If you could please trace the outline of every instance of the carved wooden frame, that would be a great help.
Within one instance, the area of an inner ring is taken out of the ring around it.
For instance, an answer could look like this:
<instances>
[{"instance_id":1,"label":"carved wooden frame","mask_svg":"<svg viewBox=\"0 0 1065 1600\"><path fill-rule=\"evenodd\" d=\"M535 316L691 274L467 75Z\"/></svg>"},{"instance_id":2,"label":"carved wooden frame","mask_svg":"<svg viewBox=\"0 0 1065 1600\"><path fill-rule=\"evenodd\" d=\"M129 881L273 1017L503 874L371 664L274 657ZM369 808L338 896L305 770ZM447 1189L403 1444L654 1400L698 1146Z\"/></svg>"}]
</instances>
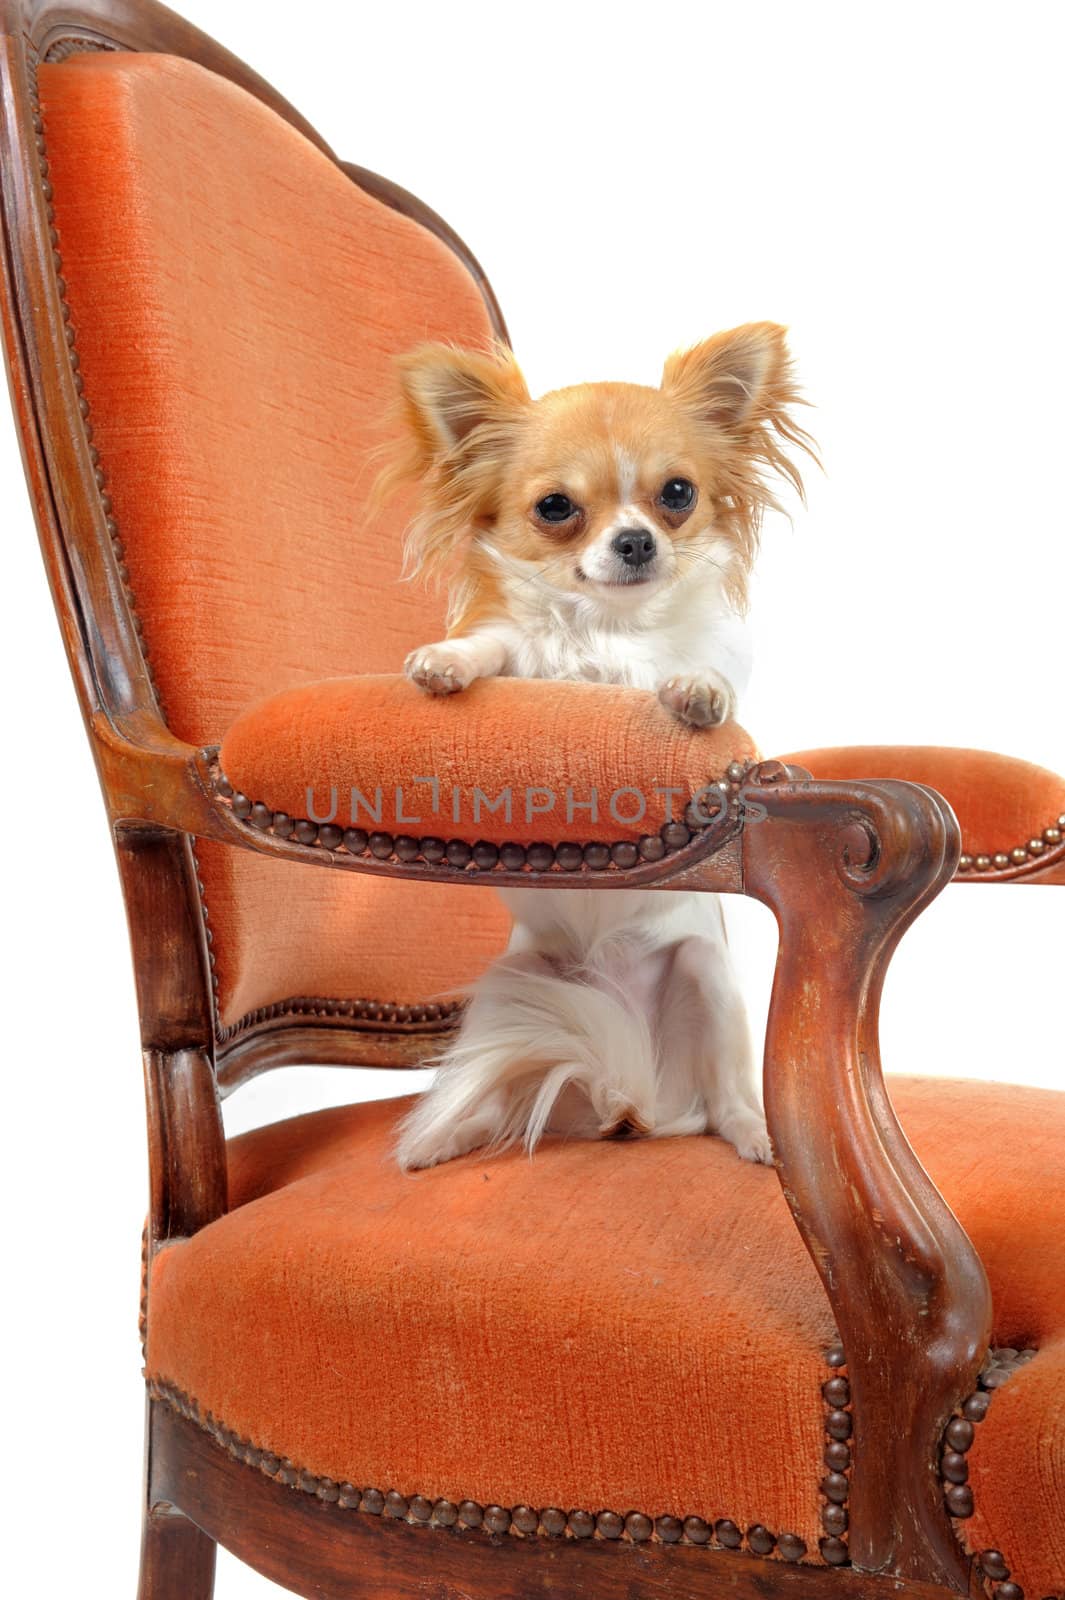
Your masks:
<instances>
[{"instance_id":1,"label":"carved wooden frame","mask_svg":"<svg viewBox=\"0 0 1065 1600\"><path fill-rule=\"evenodd\" d=\"M912 1153L883 1088L877 1041L878 1004L886 966L903 931L955 872L960 844L954 815L935 792L908 783L821 783L772 761L746 775L746 796L767 808L765 824L698 833L659 860L580 877L580 882L747 893L769 905L780 926L780 951L764 1059L768 1118L781 1182L835 1312L847 1364L853 1436L846 1566L794 1566L737 1552L598 1540L529 1541L338 1517L335 1506L294 1494L229 1455L175 1408L150 1398L141 1600L207 1600L217 1540L296 1592L347 1599L379 1593L525 1595L772 1595L865 1597L965 1594L978 1582L954 1535L939 1476L941 1438L975 1383L990 1335L990 1291L974 1249ZM404 1024L385 1032L370 1017L280 1008L231 1038L216 1039L209 962L192 846L197 837L325 867L475 884L478 874L440 865L307 848L239 818L218 780L214 753L176 740L161 714L123 581L76 370L70 360L35 79L37 60L85 48L155 49L188 57L244 86L335 159L316 131L246 66L154 0L0 0L0 155L3 161L2 326L12 393L45 561L108 809L129 918L141 1021L152 1181L147 1256L225 1213L226 1153L218 1097L255 1072L299 1059L412 1066L426 1047L425 1030ZM365 170L338 162L356 184L439 234L475 276L500 338L507 333L487 280L465 246L421 201ZM521 882L559 884L558 873L524 867Z\"/></svg>"}]
</instances>

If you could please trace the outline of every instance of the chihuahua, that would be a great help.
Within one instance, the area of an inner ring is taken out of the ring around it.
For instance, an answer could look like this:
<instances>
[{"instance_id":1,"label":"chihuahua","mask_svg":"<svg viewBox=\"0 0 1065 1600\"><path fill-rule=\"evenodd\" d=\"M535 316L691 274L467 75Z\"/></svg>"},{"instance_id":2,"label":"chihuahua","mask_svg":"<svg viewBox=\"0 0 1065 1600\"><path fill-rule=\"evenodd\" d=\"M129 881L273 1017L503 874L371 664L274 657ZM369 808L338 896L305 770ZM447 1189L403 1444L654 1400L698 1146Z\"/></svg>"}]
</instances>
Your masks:
<instances>
[{"instance_id":1,"label":"chihuahua","mask_svg":"<svg viewBox=\"0 0 1065 1600\"><path fill-rule=\"evenodd\" d=\"M408 568L413 574L447 575L451 602L447 638L415 649L404 664L407 675L429 695L458 694L479 678L503 675L611 682L654 692L667 712L689 724L711 727L733 717L749 676L750 652L745 623L748 581L774 473L803 493L789 449L813 450L791 409L800 402L782 327L756 322L716 336L667 360L659 388L600 382L563 389L533 401L510 350L467 352L440 345L424 345L400 359L403 435L382 487L413 479L422 484L422 506L408 534ZM745 1012L732 967L718 897L698 892L559 890L501 890L515 923L507 951L475 985L458 1034L437 1061L438 1076L403 1122L396 1156L404 1168L425 1168L482 1146L535 1145L546 1131L574 1136L720 1134L745 1160L772 1161Z\"/></svg>"}]
</instances>

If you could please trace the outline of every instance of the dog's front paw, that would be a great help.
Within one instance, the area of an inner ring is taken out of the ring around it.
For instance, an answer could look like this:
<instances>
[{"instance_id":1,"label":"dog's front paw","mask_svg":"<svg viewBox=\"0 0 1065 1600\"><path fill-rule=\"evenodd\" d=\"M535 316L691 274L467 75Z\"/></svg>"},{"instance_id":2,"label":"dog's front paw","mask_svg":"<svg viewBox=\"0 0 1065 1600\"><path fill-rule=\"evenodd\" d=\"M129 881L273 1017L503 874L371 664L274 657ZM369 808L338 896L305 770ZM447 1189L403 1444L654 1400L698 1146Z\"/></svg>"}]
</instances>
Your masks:
<instances>
[{"instance_id":1,"label":"dog's front paw","mask_svg":"<svg viewBox=\"0 0 1065 1600\"><path fill-rule=\"evenodd\" d=\"M736 695L730 683L717 673L709 673L704 676L680 676L669 679L659 687L658 696L661 703L683 721L695 726L710 727L719 725L734 715L736 707Z\"/></svg>"},{"instance_id":2,"label":"dog's front paw","mask_svg":"<svg viewBox=\"0 0 1065 1600\"><path fill-rule=\"evenodd\" d=\"M421 688L436 696L447 696L461 691L468 687L476 675L467 653L457 645L446 641L413 650L405 660L404 669L407 676Z\"/></svg>"},{"instance_id":3,"label":"dog's front paw","mask_svg":"<svg viewBox=\"0 0 1065 1600\"><path fill-rule=\"evenodd\" d=\"M744 1110L722 1119L717 1132L736 1148L738 1155L745 1160L768 1165L773 1165L773 1150L764 1117L759 1113Z\"/></svg>"}]
</instances>

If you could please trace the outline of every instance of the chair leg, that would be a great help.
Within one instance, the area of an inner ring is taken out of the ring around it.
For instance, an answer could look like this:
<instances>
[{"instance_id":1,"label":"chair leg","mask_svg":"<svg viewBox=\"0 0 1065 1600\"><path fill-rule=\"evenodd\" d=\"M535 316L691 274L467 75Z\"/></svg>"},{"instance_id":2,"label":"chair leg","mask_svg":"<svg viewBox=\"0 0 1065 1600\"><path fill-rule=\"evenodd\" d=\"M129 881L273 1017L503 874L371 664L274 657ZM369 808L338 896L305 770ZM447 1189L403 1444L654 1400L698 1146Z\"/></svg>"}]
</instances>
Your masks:
<instances>
[{"instance_id":1,"label":"chair leg","mask_svg":"<svg viewBox=\"0 0 1065 1600\"><path fill-rule=\"evenodd\" d=\"M142 1540L138 1600L212 1600L214 1586L216 1543L179 1512L169 1507L159 1507L145 1512Z\"/></svg>"}]
</instances>

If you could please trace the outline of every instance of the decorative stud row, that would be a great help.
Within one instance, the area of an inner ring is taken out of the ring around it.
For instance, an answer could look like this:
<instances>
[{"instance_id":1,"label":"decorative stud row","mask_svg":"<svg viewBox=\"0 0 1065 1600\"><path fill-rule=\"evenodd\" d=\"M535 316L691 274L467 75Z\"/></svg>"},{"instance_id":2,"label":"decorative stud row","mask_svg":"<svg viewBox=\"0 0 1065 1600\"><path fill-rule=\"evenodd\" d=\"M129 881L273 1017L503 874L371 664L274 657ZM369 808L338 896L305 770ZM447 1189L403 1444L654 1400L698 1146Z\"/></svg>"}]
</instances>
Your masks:
<instances>
[{"instance_id":1,"label":"decorative stud row","mask_svg":"<svg viewBox=\"0 0 1065 1600\"><path fill-rule=\"evenodd\" d=\"M818 1543L825 1564L837 1567L848 1565L850 1560L846 1537L849 1521L847 1506L849 1496L852 1459L850 1441L853 1429L849 1380L845 1374L846 1360L842 1345L836 1343L826 1352L825 1359L833 1375L822 1384L822 1397L825 1408L825 1444L823 1458L826 1471L819 1486L823 1501L820 1516L825 1533Z\"/></svg>"},{"instance_id":2,"label":"decorative stud row","mask_svg":"<svg viewBox=\"0 0 1065 1600\"><path fill-rule=\"evenodd\" d=\"M486 839L472 844L464 840L347 828L294 817L238 792L221 772L215 779L216 792L229 806L236 817L255 829L301 846L378 860L451 867L459 871L562 872L628 870L644 862L657 861L686 847L699 833L711 828L724 829L728 823L738 827L741 807L739 792L745 782L768 781L760 775L760 767L777 767L779 763L743 763L735 761L728 765L725 776L707 787L719 789L726 804L711 818L693 801L686 806L682 820L666 821L655 834L646 834L637 841L579 843L575 841L494 844Z\"/></svg>"},{"instance_id":3,"label":"decorative stud row","mask_svg":"<svg viewBox=\"0 0 1065 1600\"><path fill-rule=\"evenodd\" d=\"M149 1237L148 1222L146 1221L142 1229L139 1308L138 1313L138 1331L142 1360L146 1358L148 1301L149 1261Z\"/></svg>"},{"instance_id":4,"label":"decorative stud row","mask_svg":"<svg viewBox=\"0 0 1065 1600\"><path fill-rule=\"evenodd\" d=\"M97 38L90 38L80 35L60 36L51 42L43 59L50 64L58 64L76 54L91 51L115 52L122 48L119 44L113 41Z\"/></svg>"},{"instance_id":5,"label":"decorative stud row","mask_svg":"<svg viewBox=\"0 0 1065 1600\"><path fill-rule=\"evenodd\" d=\"M415 1028L432 1032L451 1025L465 1005L461 999L409 1004L368 999L337 1000L308 997L297 997L252 1010L230 1025L216 1028L218 1043L229 1044L237 1037L264 1023L305 1017L319 1019L333 1018L355 1024L375 1023L397 1028Z\"/></svg>"},{"instance_id":6,"label":"decorative stud row","mask_svg":"<svg viewBox=\"0 0 1065 1600\"><path fill-rule=\"evenodd\" d=\"M260 1448L224 1425L172 1384L152 1378L148 1393L210 1434L230 1456L279 1483L347 1511L389 1517L397 1521L446 1528L482 1529L488 1535L691 1545L736 1550L744 1548L760 1557L775 1556L789 1563L798 1563L807 1555L807 1545L798 1535L786 1532L776 1535L760 1523L743 1530L731 1519L708 1520L698 1516L653 1518L641 1512L566 1510L556 1507L537 1509L524 1505L509 1508L466 1500L456 1501L356 1486L311 1473L287 1458Z\"/></svg>"},{"instance_id":7,"label":"decorative stud row","mask_svg":"<svg viewBox=\"0 0 1065 1600\"><path fill-rule=\"evenodd\" d=\"M972 1517L975 1509L967 1459L979 1425L988 1414L993 1392L1038 1354L1034 1348L1001 1347L990 1351L977 1381L978 1387L962 1404L945 1428L940 1457L940 1475L944 1485L944 1504L955 1526L955 1533L965 1548L965 1541L957 1524ZM1025 1600L1024 1590L1010 1579L1010 1570L1002 1553L995 1549L976 1553L979 1575L985 1579L995 1600Z\"/></svg>"},{"instance_id":8,"label":"decorative stud row","mask_svg":"<svg viewBox=\"0 0 1065 1600\"><path fill-rule=\"evenodd\" d=\"M220 1020L220 990L217 966L217 958L214 948L214 938L199 859L193 845L192 854L195 877L195 882L207 952L216 1038L222 1043L222 1030Z\"/></svg>"},{"instance_id":9,"label":"decorative stud row","mask_svg":"<svg viewBox=\"0 0 1065 1600\"><path fill-rule=\"evenodd\" d=\"M959 874L977 873L982 874L1002 872L1039 860L1049 849L1053 851L1065 841L1065 812L1055 822L1043 829L1041 835L1031 838L1026 842L1013 847L1010 851L991 854L962 854L959 859L957 870Z\"/></svg>"}]
</instances>

